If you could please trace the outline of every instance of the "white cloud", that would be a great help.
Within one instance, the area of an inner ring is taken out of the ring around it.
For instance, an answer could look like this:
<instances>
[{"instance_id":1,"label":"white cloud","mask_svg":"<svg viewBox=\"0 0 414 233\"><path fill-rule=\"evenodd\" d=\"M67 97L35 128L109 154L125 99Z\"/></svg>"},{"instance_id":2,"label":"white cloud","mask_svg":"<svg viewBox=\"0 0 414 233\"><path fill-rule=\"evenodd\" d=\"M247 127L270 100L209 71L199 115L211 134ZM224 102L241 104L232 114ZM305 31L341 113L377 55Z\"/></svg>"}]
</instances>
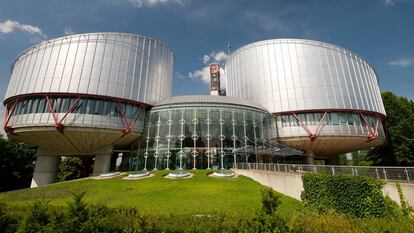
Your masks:
<instances>
[{"instance_id":1,"label":"white cloud","mask_svg":"<svg viewBox=\"0 0 414 233\"><path fill-rule=\"evenodd\" d=\"M244 19L249 22L254 24L257 27L266 32L272 33L289 31L289 27L287 23L280 19L280 16L276 14L264 14L260 12L256 12L248 10L246 10L243 14Z\"/></svg>"},{"instance_id":2,"label":"white cloud","mask_svg":"<svg viewBox=\"0 0 414 233\"><path fill-rule=\"evenodd\" d=\"M208 64L210 60L210 56L206 55L204 55L203 58L203 64Z\"/></svg>"},{"instance_id":3,"label":"white cloud","mask_svg":"<svg viewBox=\"0 0 414 233\"><path fill-rule=\"evenodd\" d=\"M214 51L209 54L204 54L202 60L203 60L203 64L207 64L206 65L213 63L217 63L221 65L223 65L227 60L229 56L228 54L223 51L216 52Z\"/></svg>"},{"instance_id":4,"label":"white cloud","mask_svg":"<svg viewBox=\"0 0 414 233\"><path fill-rule=\"evenodd\" d=\"M395 6L395 5L401 3L401 2L405 2L408 0L386 0L384 1L385 5L386 5L390 7Z\"/></svg>"},{"instance_id":5,"label":"white cloud","mask_svg":"<svg viewBox=\"0 0 414 233\"><path fill-rule=\"evenodd\" d=\"M392 6L396 4L395 3L393 0L385 0L385 4L388 6Z\"/></svg>"},{"instance_id":6,"label":"white cloud","mask_svg":"<svg viewBox=\"0 0 414 233\"><path fill-rule=\"evenodd\" d=\"M16 30L19 30L27 32L31 34L40 36L44 38L47 38L46 33L45 35L39 27L38 27L26 24L23 24L16 21L11 20L7 20L3 22L0 22L0 33L5 34L11 33L12 32Z\"/></svg>"},{"instance_id":7,"label":"white cloud","mask_svg":"<svg viewBox=\"0 0 414 233\"><path fill-rule=\"evenodd\" d=\"M70 28L72 27L65 27L64 30L64 35L73 35L74 33L72 29Z\"/></svg>"},{"instance_id":8,"label":"white cloud","mask_svg":"<svg viewBox=\"0 0 414 233\"><path fill-rule=\"evenodd\" d=\"M400 68L411 66L414 66L414 58L403 58L395 60L389 62L388 65Z\"/></svg>"},{"instance_id":9,"label":"white cloud","mask_svg":"<svg viewBox=\"0 0 414 233\"><path fill-rule=\"evenodd\" d=\"M153 7L159 5L169 3L176 3L180 5L185 5L185 0L127 0L131 3L136 7L141 8L145 6L149 7Z\"/></svg>"},{"instance_id":10,"label":"white cloud","mask_svg":"<svg viewBox=\"0 0 414 233\"><path fill-rule=\"evenodd\" d=\"M178 72L175 72L175 77L179 79L185 79L185 77L182 73Z\"/></svg>"}]
</instances>

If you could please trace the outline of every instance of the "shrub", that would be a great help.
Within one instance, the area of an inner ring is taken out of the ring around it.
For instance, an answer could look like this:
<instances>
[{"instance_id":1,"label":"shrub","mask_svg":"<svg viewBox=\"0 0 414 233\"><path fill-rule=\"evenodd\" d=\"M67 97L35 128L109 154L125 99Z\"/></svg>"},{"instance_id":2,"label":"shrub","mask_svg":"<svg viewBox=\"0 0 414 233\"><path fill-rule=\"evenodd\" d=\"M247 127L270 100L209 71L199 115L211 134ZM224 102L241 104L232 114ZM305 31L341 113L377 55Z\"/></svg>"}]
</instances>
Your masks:
<instances>
[{"instance_id":1,"label":"shrub","mask_svg":"<svg viewBox=\"0 0 414 233\"><path fill-rule=\"evenodd\" d=\"M382 188L385 182L368 177L360 176L335 176L323 174L310 174L308 173L303 175L303 181L304 191L302 194L304 205L314 209L324 214L330 210L360 218L384 217L390 215L395 216L399 214L398 206L389 199L383 197Z\"/></svg>"},{"instance_id":2,"label":"shrub","mask_svg":"<svg viewBox=\"0 0 414 233\"><path fill-rule=\"evenodd\" d=\"M17 232L45 232L48 224L50 223L49 206L50 205L46 202L38 201L33 204L28 210L25 215L22 221L19 225Z\"/></svg>"},{"instance_id":3,"label":"shrub","mask_svg":"<svg viewBox=\"0 0 414 233\"><path fill-rule=\"evenodd\" d=\"M265 187L261 189L262 203L262 209L265 213L269 215L273 214L281 203L280 199L280 195L271 188L269 187Z\"/></svg>"}]
</instances>

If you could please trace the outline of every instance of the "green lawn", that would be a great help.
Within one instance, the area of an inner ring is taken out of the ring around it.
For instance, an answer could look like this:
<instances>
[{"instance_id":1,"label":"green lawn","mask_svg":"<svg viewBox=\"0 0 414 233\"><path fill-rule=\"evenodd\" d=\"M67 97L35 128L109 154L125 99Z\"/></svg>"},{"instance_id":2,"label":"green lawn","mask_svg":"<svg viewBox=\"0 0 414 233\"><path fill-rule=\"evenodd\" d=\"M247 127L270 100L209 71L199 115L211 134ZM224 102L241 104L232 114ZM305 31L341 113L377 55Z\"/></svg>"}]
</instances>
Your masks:
<instances>
[{"instance_id":1,"label":"green lawn","mask_svg":"<svg viewBox=\"0 0 414 233\"><path fill-rule=\"evenodd\" d=\"M0 202L4 202L10 205L18 207L39 200L46 200L53 205L65 205L72 197L72 192L79 192L86 191L85 201L89 203L99 203L104 204L110 207L135 207L143 213L168 214L203 214L215 212L219 212L252 214L260 208L261 202L261 195L260 193L261 185L246 177L241 176L237 178L225 179L216 178L207 176L207 171L200 170L193 172L195 176L189 179L175 180L162 178L168 171L159 171L155 172L156 176L149 178L138 180L123 180L116 178L101 180L86 179L77 181L59 183L32 189L26 189L8 192L0 194ZM301 203L291 198L283 196L280 211L288 213L301 207Z\"/></svg>"}]
</instances>

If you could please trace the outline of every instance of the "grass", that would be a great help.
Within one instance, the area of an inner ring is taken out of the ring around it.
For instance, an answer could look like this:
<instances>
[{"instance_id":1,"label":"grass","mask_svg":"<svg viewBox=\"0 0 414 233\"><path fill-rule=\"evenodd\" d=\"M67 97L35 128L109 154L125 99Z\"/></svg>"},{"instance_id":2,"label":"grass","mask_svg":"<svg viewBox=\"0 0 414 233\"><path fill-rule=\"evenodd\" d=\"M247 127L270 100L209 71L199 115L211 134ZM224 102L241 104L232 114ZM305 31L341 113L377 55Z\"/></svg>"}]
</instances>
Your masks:
<instances>
[{"instance_id":1,"label":"grass","mask_svg":"<svg viewBox=\"0 0 414 233\"><path fill-rule=\"evenodd\" d=\"M104 180L83 179L78 181L53 184L33 189L26 189L8 192L0 194L0 201L16 207L22 207L39 200L44 200L53 205L65 205L72 197L72 193L86 191L85 202L92 204L104 204L110 207L135 207L143 213L167 215L172 214L205 214L212 213L253 214L260 209L261 203L260 184L244 176L236 178L222 179L207 176L207 171L203 170L189 171L196 175L189 179L174 180L162 178L169 171L156 171L154 177L138 180L122 180L118 177ZM301 208L301 202L286 196L282 196L281 201L280 211L287 214L293 210Z\"/></svg>"}]
</instances>

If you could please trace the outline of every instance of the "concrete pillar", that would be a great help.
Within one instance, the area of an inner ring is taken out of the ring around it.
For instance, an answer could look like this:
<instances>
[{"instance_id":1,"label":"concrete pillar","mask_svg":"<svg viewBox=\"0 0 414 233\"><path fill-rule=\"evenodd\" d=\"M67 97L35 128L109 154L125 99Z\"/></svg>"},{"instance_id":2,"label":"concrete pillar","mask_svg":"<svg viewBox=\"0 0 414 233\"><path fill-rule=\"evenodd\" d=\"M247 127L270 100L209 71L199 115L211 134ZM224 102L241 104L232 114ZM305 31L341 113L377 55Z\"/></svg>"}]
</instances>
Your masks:
<instances>
[{"instance_id":1,"label":"concrete pillar","mask_svg":"<svg viewBox=\"0 0 414 233\"><path fill-rule=\"evenodd\" d=\"M93 170L93 176L98 176L101 174L108 173L110 169L111 159L111 153L106 153L108 154L104 154L96 155Z\"/></svg>"},{"instance_id":2,"label":"concrete pillar","mask_svg":"<svg viewBox=\"0 0 414 233\"><path fill-rule=\"evenodd\" d=\"M61 162L61 157L57 155L42 155L38 154L36 160L34 172L31 184L31 188L53 183L57 181L57 173L59 168L60 160Z\"/></svg>"},{"instance_id":3,"label":"concrete pillar","mask_svg":"<svg viewBox=\"0 0 414 233\"><path fill-rule=\"evenodd\" d=\"M306 163L309 165L314 165L315 155L312 151L308 151L306 152L307 156L306 159Z\"/></svg>"}]
</instances>

